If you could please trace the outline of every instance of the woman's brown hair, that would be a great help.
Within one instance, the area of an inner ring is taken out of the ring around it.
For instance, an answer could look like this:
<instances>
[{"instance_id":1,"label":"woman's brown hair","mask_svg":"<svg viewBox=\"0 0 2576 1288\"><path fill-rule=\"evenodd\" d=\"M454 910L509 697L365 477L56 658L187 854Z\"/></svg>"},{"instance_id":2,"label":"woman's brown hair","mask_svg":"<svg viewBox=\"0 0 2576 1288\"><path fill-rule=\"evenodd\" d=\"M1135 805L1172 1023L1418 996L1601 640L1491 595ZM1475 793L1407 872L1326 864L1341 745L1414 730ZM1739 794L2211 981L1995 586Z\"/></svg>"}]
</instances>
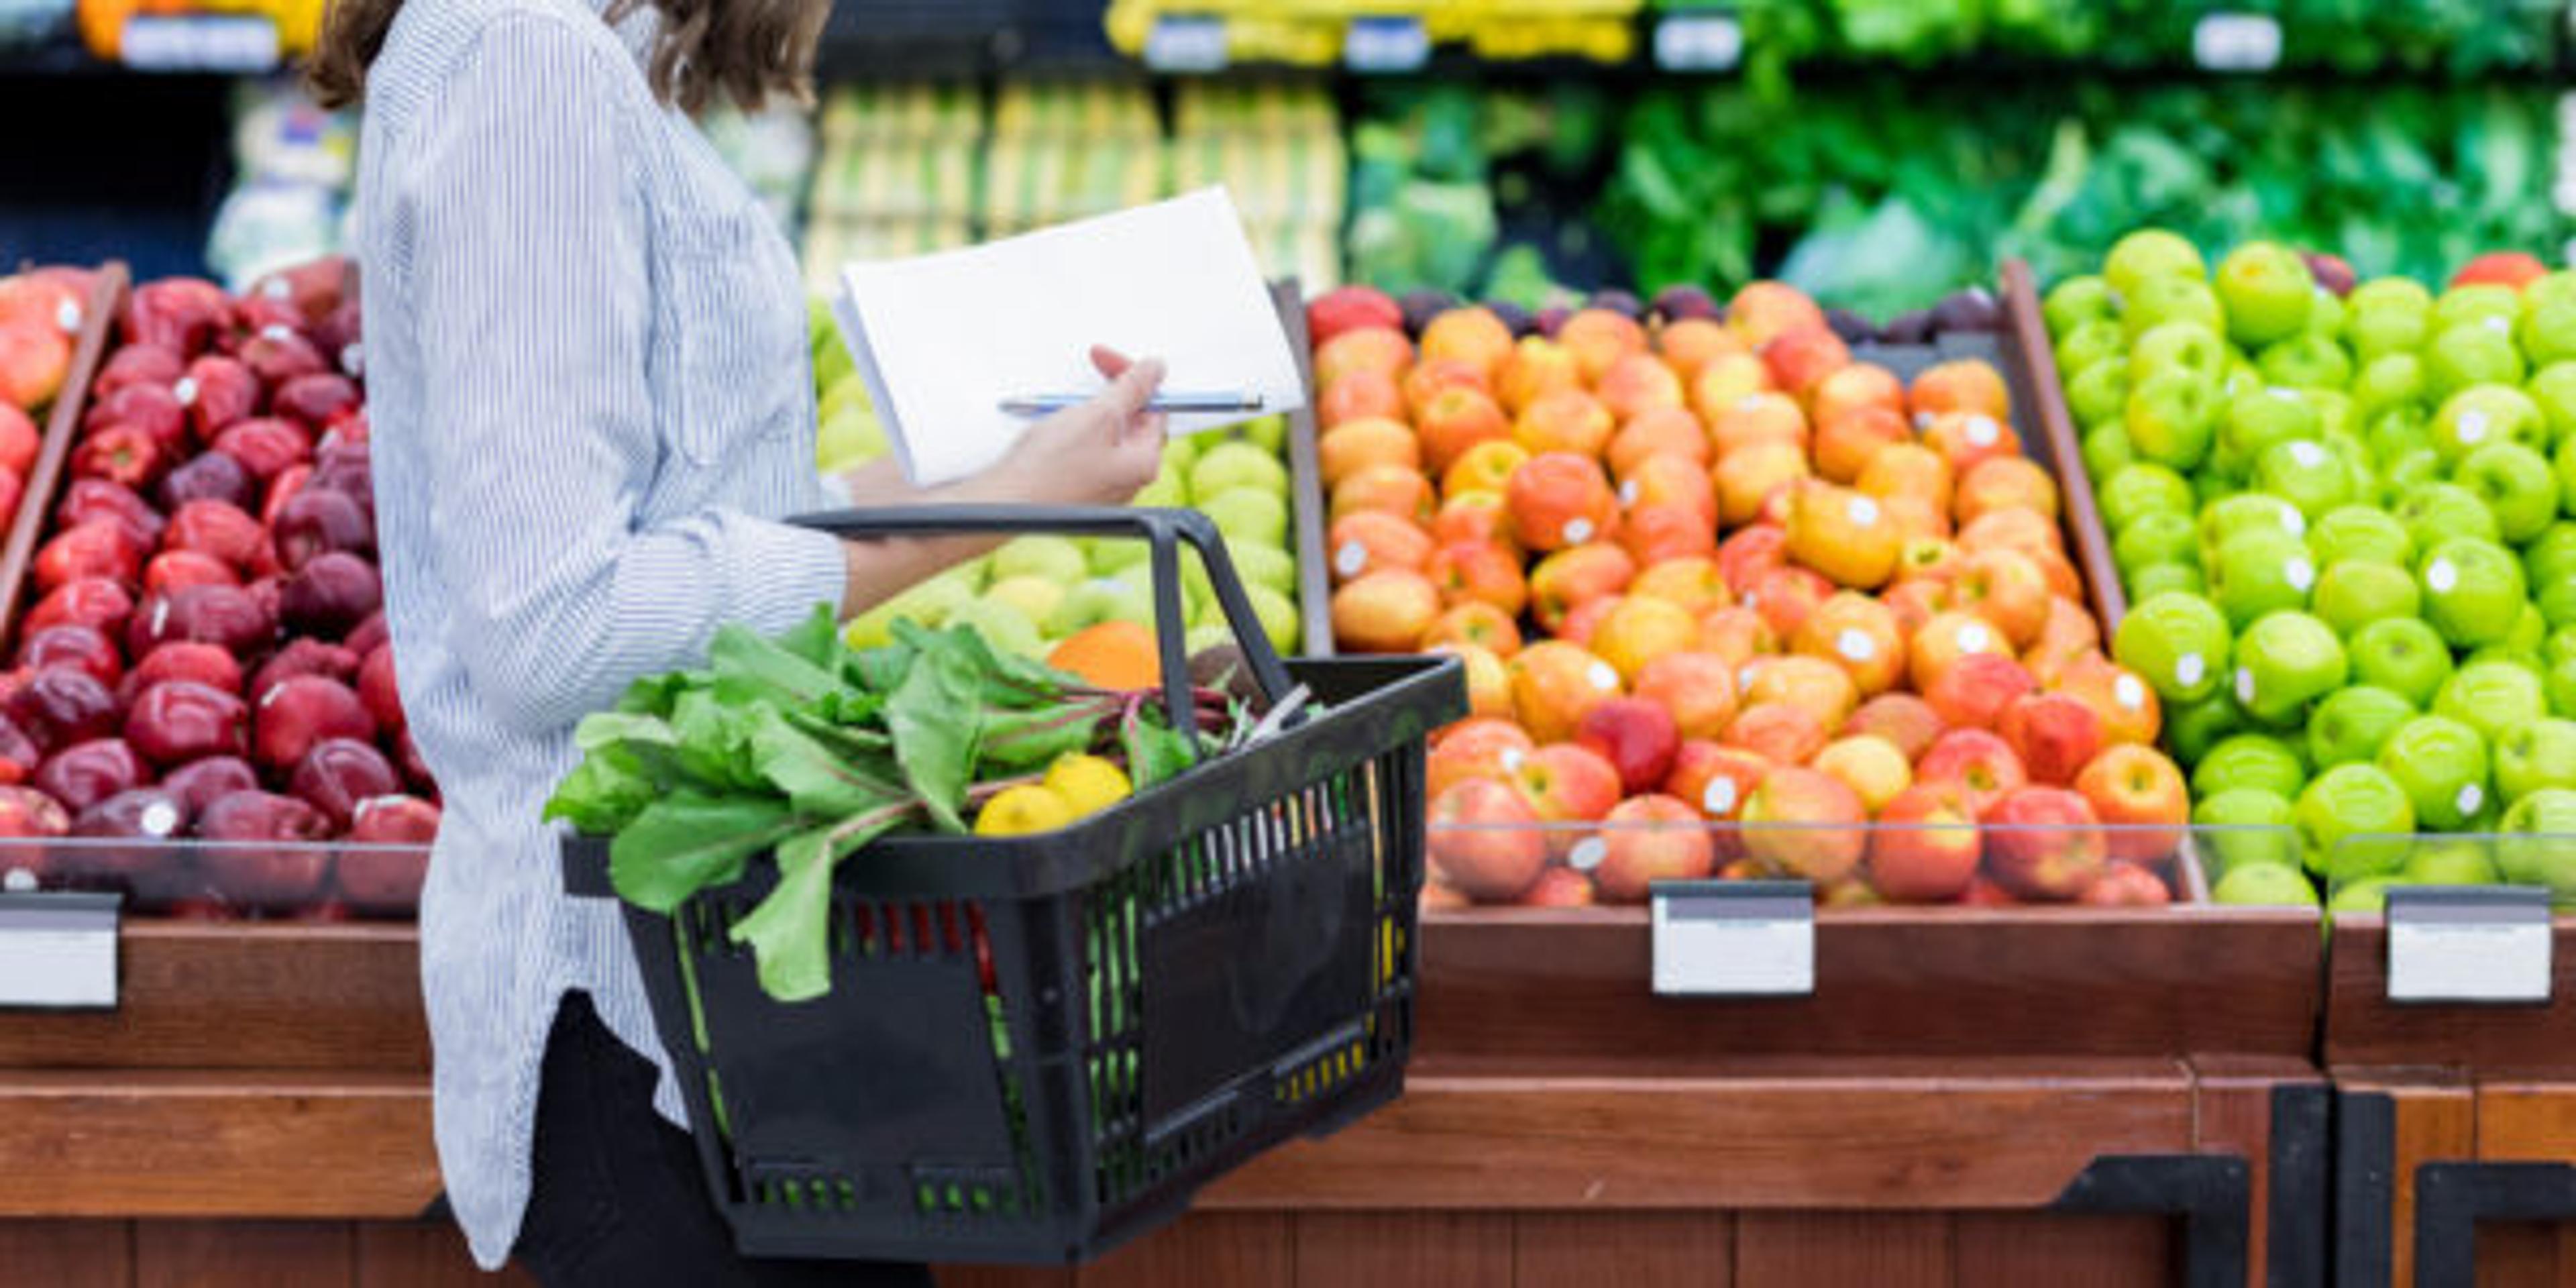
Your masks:
<instances>
[{"instance_id":1,"label":"woman's brown hair","mask_svg":"<svg viewBox=\"0 0 2576 1288\"><path fill-rule=\"evenodd\" d=\"M746 109L756 109L774 95L809 103L813 57L830 7L830 0L612 0L603 17L613 25L646 8L655 12L660 22L647 73L658 98L693 114L707 108L720 93ZM321 105L336 108L356 104L363 96L366 76L405 0L330 0L318 46L309 60L307 83Z\"/></svg>"}]
</instances>

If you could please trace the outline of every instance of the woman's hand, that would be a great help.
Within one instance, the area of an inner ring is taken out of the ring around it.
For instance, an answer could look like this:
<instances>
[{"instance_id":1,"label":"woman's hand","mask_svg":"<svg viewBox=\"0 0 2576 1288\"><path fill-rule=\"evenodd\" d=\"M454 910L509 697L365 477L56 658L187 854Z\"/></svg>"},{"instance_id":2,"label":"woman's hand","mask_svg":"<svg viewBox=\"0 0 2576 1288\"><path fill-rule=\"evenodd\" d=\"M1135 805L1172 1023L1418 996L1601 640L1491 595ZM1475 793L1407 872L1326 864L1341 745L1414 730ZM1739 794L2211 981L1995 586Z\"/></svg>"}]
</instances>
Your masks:
<instances>
[{"instance_id":1,"label":"woman's hand","mask_svg":"<svg viewBox=\"0 0 2576 1288\"><path fill-rule=\"evenodd\" d=\"M1165 416L1146 407L1165 374L1160 360L1133 361L1111 349L1095 346L1089 357L1112 385L1088 402L1038 421L1027 430L1008 455L970 485L979 499L1030 504L1122 505L1154 479L1160 467L1165 440Z\"/></svg>"}]
</instances>

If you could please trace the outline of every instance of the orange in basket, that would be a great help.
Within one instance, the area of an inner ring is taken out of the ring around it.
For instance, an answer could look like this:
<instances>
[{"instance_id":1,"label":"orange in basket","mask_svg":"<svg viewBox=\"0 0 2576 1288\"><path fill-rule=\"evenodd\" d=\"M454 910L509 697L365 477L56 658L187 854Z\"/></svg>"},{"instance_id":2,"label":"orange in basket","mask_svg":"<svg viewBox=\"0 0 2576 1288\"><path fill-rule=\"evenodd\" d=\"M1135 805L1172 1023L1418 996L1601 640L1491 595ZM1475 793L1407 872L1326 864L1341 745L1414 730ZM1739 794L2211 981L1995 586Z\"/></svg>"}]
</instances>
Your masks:
<instances>
[{"instance_id":1,"label":"orange in basket","mask_svg":"<svg viewBox=\"0 0 2576 1288\"><path fill-rule=\"evenodd\" d=\"M1122 691L1153 688L1162 683L1157 640L1151 629L1129 621L1107 621L1088 627L1066 638L1051 651L1047 660L1051 666L1075 675L1098 688Z\"/></svg>"}]
</instances>

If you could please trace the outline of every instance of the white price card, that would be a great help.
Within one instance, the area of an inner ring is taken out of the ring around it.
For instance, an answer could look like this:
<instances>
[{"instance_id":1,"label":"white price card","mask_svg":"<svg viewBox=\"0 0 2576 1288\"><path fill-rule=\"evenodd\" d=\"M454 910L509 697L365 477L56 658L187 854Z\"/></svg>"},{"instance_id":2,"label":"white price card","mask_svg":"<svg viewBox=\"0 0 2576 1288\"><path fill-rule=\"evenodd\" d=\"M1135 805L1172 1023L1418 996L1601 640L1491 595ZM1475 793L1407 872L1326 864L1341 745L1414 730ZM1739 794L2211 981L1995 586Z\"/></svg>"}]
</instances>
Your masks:
<instances>
[{"instance_id":1,"label":"white price card","mask_svg":"<svg viewBox=\"0 0 2576 1288\"><path fill-rule=\"evenodd\" d=\"M1812 995L1815 985L1815 924L1813 887L1802 881L1692 881L1654 883L1651 888L1652 981L1655 995L1683 997L1795 997Z\"/></svg>"},{"instance_id":2,"label":"white price card","mask_svg":"<svg viewBox=\"0 0 2576 1288\"><path fill-rule=\"evenodd\" d=\"M274 20L261 14L197 14L175 15L136 15L127 19L121 32L120 55L126 67L143 71L189 73L258 74L274 70L281 62L279 32Z\"/></svg>"},{"instance_id":3,"label":"white price card","mask_svg":"<svg viewBox=\"0 0 2576 1288\"><path fill-rule=\"evenodd\" d=\"M67 1009L114 1009L119 1002L118 949L121 897L112 893L0 893L0 1008Z\"/></svg>"},{"instance_id":4,"label":"white price card","mask_svg":"<svg viewBox=\"0 0 2576 1288\"><path fill-rule=\"evenodd\" d=\"M1344 64L1355 73L1400 74L1418 71L1428 63L1431 50L1428 34L1420 18L1410 16L1364 16L1351 19L1345 33Z\"/></svg>"},{"instance_id":5,"label":"white price card","mask_svg":"<svg viewBox=\"0 0 2576 1288\"><path fill-rule=\"evenodd\" d=\"M2199 18L2193 32L2194 62L2204 70L2227 72L2265 72L2277 67L2282 57L2283 33L2279 21L2270 15L2235 12L2214 12Z\"/></svg>"},{"instance_id":6,"label":"white price card","mask_svg":"<svg viewBox=\"0 0 2576 1288\"><path fill-rule=\"evenodd\" d=\"M1653 53L1656 64L1662 70L1678 72L1729 72L1740 66L1745 42L1740 22L1731 12L1685 12L1666 15L1659 20L1654 32Z\"/></svg>"},{"instance_id":7,"label":"white price card","mask_svg":"<svg viewBox=\"0 0 2576 1288\"><path fill-rule=\"evenodd\" d=\"M1158 16L1148 34L1142 59L1151 70L1170 73L1201 74L1222 71L1228 64L1227 28L1223 18L1211 15L1175 15Z\"/></svg>"},{"instance_id":8,"label":"white price card","mask_svg":"<svg viewBox=\"0 0 2576 1288\"><path fill-rule=\"evenodd\" d=\"M2551 999L2554 943L2549 891L2536 887L2400 887L2391 888L2388 897L2388 1000L2405 1003L2545 1004Z\"/></svg>"}]
</instances>

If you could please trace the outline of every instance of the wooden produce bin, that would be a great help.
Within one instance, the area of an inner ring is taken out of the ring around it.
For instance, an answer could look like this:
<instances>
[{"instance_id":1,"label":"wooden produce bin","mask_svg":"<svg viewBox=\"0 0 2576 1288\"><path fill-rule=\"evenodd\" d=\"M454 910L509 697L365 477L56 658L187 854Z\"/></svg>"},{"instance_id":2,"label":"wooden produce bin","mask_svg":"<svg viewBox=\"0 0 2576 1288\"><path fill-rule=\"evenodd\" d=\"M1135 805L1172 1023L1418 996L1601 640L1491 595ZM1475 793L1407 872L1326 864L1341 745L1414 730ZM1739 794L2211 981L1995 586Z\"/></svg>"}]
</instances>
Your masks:
<instances>
[{"instance_id":1,"label":"wooden produce bin","mask_svg":"<svg viewBox=\"0 0 2576 1288\"><path fill-rule=\"evenodd\" d=\"M2305 1284L2323 1275L2329 1098L2313 1055L2322 984L2320 923L2314 911L2211 907L2188 843L2179 858L2182 901L2169 908L1827 908L1816 914L1811 994L1773 999L1668 999L1653 992L1651 915L1645 908L1473 909L1424 915L1416 1054L1403 1100L1333 1138L1291 1145L1209 1189L1181 1224L1077 1271L957 1270L945 1282L976 1285L1671 1284ZM2009 377L2030 453L2081 471L2038 430L2056 389L2027 271L2006 273L2012 328L2000 338L1947 336L1936 350L1858 355L1893 364L1972 354L1996 358ZM2070 546L2099 587L2110 562L2090 509L2070 512Z\"/></svg>"}]
</instances>

